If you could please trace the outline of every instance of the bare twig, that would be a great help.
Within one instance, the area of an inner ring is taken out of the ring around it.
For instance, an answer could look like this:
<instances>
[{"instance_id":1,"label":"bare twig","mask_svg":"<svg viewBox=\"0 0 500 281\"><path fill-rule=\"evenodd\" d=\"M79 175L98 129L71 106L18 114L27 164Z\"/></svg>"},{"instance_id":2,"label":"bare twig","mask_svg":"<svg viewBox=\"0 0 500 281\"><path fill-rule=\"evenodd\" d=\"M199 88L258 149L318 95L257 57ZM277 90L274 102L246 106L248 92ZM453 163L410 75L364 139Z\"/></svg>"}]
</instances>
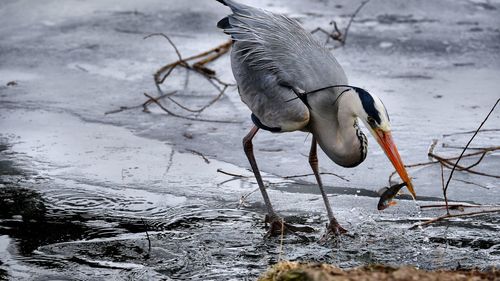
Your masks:
<instances>
[{"instance_id":1,"label":"bare twig","mask_svg":"<svg viewBox=\"0 0 500 281\"><path fill-rule=\"evenodd\" d=\"M450 210L458 210L463 212L465 208L487 209L495 208L499 208L500 206L500 205L494 204L496 205L485 205L479 204L459 203L449 203L449 206L448 204ZM430 204L428 205L420 205L419 208L422 209L442 208L446 208L446 204Z\"/></svg>"},{"instance_id":2,"label":"bare twig","mask_svg":"<svg viewBox=\"0 0 500 281\"><path fill-rule=\"evenodd\" d=\"M128 110L135 109L142 107L142 104L140 105L129 107L125 106L121 106L117 109L111 110L104 113L104 115L113 114L121 112Z\"/></svg>"},{"instance_id":3,"label":"bare twig","mask_svg":"<svg viewBox=\"0 0 500 281\"><path fill-rule=\"evenodd\" d=\"M454 179L452 180L462 182L464 183L474 185L482 188L487 189L489 190L490 188L484 185L479 184L474 182L460 179Z\"/></svg>"},{"instance_id":4,"label":"bare twig","mask_svg":"<svg viewBox=\"0 0 500 281\"><path fill-rule=\"evenodd\" d=\"M498 178L500 178L500 175L495 175L477 171L462 166L455 163L455 164L450 161L450 160L434 154L432 154L428 156L430 156L438 160L439 163L448 168L451 169L455 166L456 169L460 171L465 171L470 173L487 177Z\"/></svg>"},{"instance_id":5,"label":"bare twig","mask_svg":"<svg viewBox=\"0 0 500 281\"><path fill-rule=\"evenodd\" d=\"M445 201L446 211L448 215L450 214L449 210L448 199L446 195L446 193L444 183L444 169L442 164L440 165L441 175L441 185Z\"/></svg>"},{"instance_id":6,"label":"bare twig","mask_svg":"<svg viewBox=\"0 0 500 281\"><path fill-rule=\"evenodd\" d=\"M448 206L450 210L464 208L477 208L490 207L487 205L467 204L460 203L448 203ZM419 207L420 209L439 208L446 208L446 203L444 204L440 204L420 205Z\"/></svg>"},{"instance_id":7,"label":"bare twig","mask_svg":"<svg viewBox=\"0 0 500 281\"><path fill-rule=\"evenodd\" d=\"M151 96L146 93L143 94L150 99L153 102L161 109L170 115L175 117L184 119L188 120L205 122L224 123L241 123L236 121L223 120L205 119L199 118L195 118L187 116L180 115L171 111L162 105L158 100Z\"/></svg>"},{"instance_id":8,"label":"bare twig","mask_svg":"<svg viewBox=\"0 0 500 281\"><path fill-rule=\"evenodd\" d=\"M174 49L177 55L178 59L177 61L168 64L162 67L154 74L154 78L156 85L162 84L171 73L177 66L185 67L187 69L192 70L204 76L209 79L213 79L223 86L228 86L233 84L226 83L219 80L221 79L214 79L215 75L215 71L210 69L205 66L206 64L215 60L224 54L228 52L231 46L232 41L228 41L216 47L197 55L192 56L185 59L183 59L178 49L175 44L166 34L160 33L154 33L149 35L144 38L145 39L149 38L153 36L160 36L166 39L169 43ZM199 61L191 65L187 62L199 58L204 58Z\"/></svg>"},{"instance_id":9,"label":"bare twig","mask_svg":"<svg viewBox=\"0 0 500 281\"><path fill-rule=\"evenodd\" d=\"M209 102L200 108L198 109L192 109L185 106L181 104L175 100L171 97L168 97L168 99L181 108L187 111L195 113L200 113L212 105L220 99L224 94L228 87L227 85L223 87L223 88L218 95Z\"/></svg>"},{"instance_id":10,"label":"bare twig","mask_svg":"<svg viewBox=\"0 0 500 281\"><path fill-rule=\"evenodd\" d=\"M234 173L227 172L219 168L218 170L217 168L217 172L227 175L239 178L246 178L247 176L242 175L238 174L234 174Z\"/></svg>"},{"instance_id":11,"label":"bare twig","mask_svg":"<svg viewBox=\"0 0 500 281\"><path fill-rule=\"evenodd\" d=\"M342 34L338 27L337 23L335 21L331 21L330 24L331 26L332 24L334 25L334 29L330 32L329 32L324 29L320 27L318 27L310 32L312 33L313 34L319 31L326 35L327 37L325 44L329 43L330 39L337 41L342 42Z\"/></svg>"},{"instance_id":12,"label":"bare twig","mask_svg":"<svg viewBox=\"0 0 500 281\"><path fill-rule=\"evenodd\" d=\"M185 61L189 61L195 59L201 58L211 54L213 53L217 53L221 55L222 55L228 51L232 44L232 41L230 40L226 42L209 50L193 56L186 58Z\"/></svg>"},{"instance_id":13,"label":"bare twig","mask_svg":"<svg viewBox=\"0 0 500 281\"><path fill-rule=\"evenodd\" d=\"M194 154L199 156L203 159L206 164L210 164L210 162L208 158L203 154L202 153L195 150L189 149L185 149L188 151Z\"/></svg>"},{"instance_id":14,"label":"bare twig","mask_svg":"<svg viewBox=\"0 0 500 281\"><path fill-rule=\"evenodd\" d=\"M314 176L314 174L311 173L311 174L292 175L288 176L284 176L281 178L287 179L298 178L303 177ZM321 172L318 174L323 175L331 175L341 179L348 182L350 181L344 177L334 173L328 172Z\"/></svg>"},{"instance_id":15,"label":"bare twig","mask_svg":"<svg viewBox=\"0 0 500 281\"><path fill-rule=\"evenodd\" d=\"M145 222L143 218L141 218L141 220L145 228L145 231L148 242L148 252L147 256L148 258L151 251L151 242L149 234L147 228L148 228L146 223Z\"/></svg>"},{"instance_id":16,"label":"bare twig","mask_svg":"<svg viewBox=\"0 0 500 281\"><path fill-rule=\"evenodd\" d=\"M289 175L287 176L275 176L277 177L285 179L290 179L303 177L314 176L314 174L310 173L312 174ZM236 174L224 171L221 169L219 169L216 171L230 176L241 178L248 178L248 176L244 176L239 174ZM318 174L323 175L331 175L339 178L345 181L349 182L349 180L344 177L334 173L328 172L321 172Z\"/></svg>"},{"instance_id":17,"label":"bare twig","mask_svg":"<svg viewBox=\"0 0 500 281\"><path fill-rule=\"evenodd\" d=\"M490 152L498 150L500 150L500 147L498 146L494 146L496 147L486 147L484 148L480 151L470 153L462 155L462 159L463 158L480 155L485 152ZM455 160L459 158L459 156L454 157L446 158L448 160Z\"/></svg>"},{"instance_id":18,"label":"bare twig","mask_svg":"<svg viewBox=\"0 0 500 281\"><path fill-rule=\"evenodd\" d=\"M362 2L351 16L349 21L345 29L344 33L342 37L342 42L341 40L342 45L345 45L346 43L347 36L351 25L353 21L356 16L361 10L370 0L366 0Z\"/></svg>"},{"instance_id":19,"label":"bare twig","mask_svg":"<svg viewBox=\"0 0 500 281\"><path fill-rule=\"evenodd\" d=\"M480 151L476 154L482 154L478 161L471 165L464 167L458 165L459 161L465 156L465 153L471 143L475 137L480 131L482 127L488 119L500 101L498 98L495 103L487 115L476 130L463 149L460 155L456 157L456 161L454 164L448 159L435 155L431 149L428 154L429 156L434 158L438 160L441 165L441 171L442 183L444 182L443 171L443 166L449 167L451 170L446 183L443 187L443 194L445 201L446 214L426 221L418 224L413 225L410 229L421 227L437 222L448 219L458 217L473 216L485 214L489 213L500 212L500 208L489 210L484 210L473 212L457 214L450 214L450 205L448 204L447 191L455 170L461 170L469 172L473 172L469 169L479 164L484 157L488 151ZM498 177L493 175L487 175L489 176ZM474 171L477 175L479 173Z\"/></svg>"},{"instance_id":20,"label":"bare twig","mask_svg":"<svg viewBox=\"0 0 500 281\"><path fill-rule=\"evenodd\" d=\"M144 112L149 112L149 110L147 108L148 105L154 102L150 99L147 100L141 104L133 106L122 106L118 109L108 111L104 113L105 115L118 113L121 112L128 110L130 110L140 108L142 107ZM157 101L167 97L169 97L175 94L176 92L177 91L173 91L161 95L155 98Z\"/></svg>"},{"instance_id":21,"label":"bare twig","mask_svg":"<svg viewBox=\"0 0 500 281\"><path fill-rule=\"evenodd\" d=\"M347 25L343 32L341 31L340 30L335 20L330 21L330 25L333 25L333 30L330 32L320 27L318 27L310 32L313 34L317 32L321 32L327 36L325 44L328 44L330 40L338 41L340 44L340 46L344 46L346 42L347 36L352 23L354 19L357 15L362 9L370 0L366 0L360 3L360 4L350 17Z\"/></svg>"},{"instance_id":22,"label":"bare twig","mask_svg":"<svg viewBox=\"0 0 500 281\"><path fill-rule=\"evenodd\" d=\"M438 142L438 140L437 139L433 139L431 144L430 145L428 149L427 155L429 156L429 155L434 153L434 150ZM430 156L429 159L430 160L431 160Z\"/></svg>"},{"instance_id":23,"label":"bare twig","mask_svg":"<svg viewBox=\"0 0 500 281\"><path fill-rule=\"evenodd\" d=\"M280 243L279 254L278 261L281 261L282 259L283 250L284 232L285 227L284 223L284 219L282 217L281 220L281 228Z\"/></svg>"},{"instance_id":24,"label":"bare twig","mask_svg":"<svg viewBox=\"0 0 500 281\"><path fill-rule=\"evenodd\" d=\"M491 151L500 149L500 146L494 146L492 147L468 147L468 150L482 150ZM443 143L442 146L444 148L462 149L464 149L464 146L456 146L450 145L446 143Z\"/></svg>"},{"instance_id":25,"label":"bare twig","mask_svg":"<svg viewBox=\"0 0 500 281\"><path fill-rule=\"evenodd\" d=\"M500 212L500 207L499 209L485 210L483 210L475 212L464 213L456 214L447 214L428 220L424 222L413 225L410 229L416 229L416 228L425 226L430 224L449 219L459 217L468 217L487 214L490 213L495 213Z\"/></svg>"},{"instance_id":26,"label":"bare twig","mask_svg":"<svg viewBox=\"0 0 500 281\"><path fill-rule=\"evenodd\" d=\"M172 149L171 151L167 165L167 166L163 175L165 177L167 175L173 164L173 159L175 152L176 151Z\"/></svg>"},{"instance_id":27,"label":"bare twig","mask_svg":"<svg viewBox=\"0 0 500 281\"><path fill-rule=\"evenodd\" d=\"M446 158L442 156L436 155L433 151L438 141L434 139L429 148L428 153L429 159L436 159L426 162L422 162L413 164L405 165L405 168L412 168L426 166L440 163L442 165L447 168L451 169L454 164L450 160L456 160L459 156L450 157ZM459 171L465 171L470 173L479 175L484 176L496 178L500 178L498 175L493 175L485 173L472 170L470 168L475 166L479 164L484 157L481 157L477 162L467 167L463 167L459 165L457 167ZM466 158L479 155L483 156L482 155L493 151L500 150L500 146L494 146L490 147L486 147L482 148L478 151L462 155L462 158ZM390 185L391 185L393 177L398 173L394 170L390 175L388 180Z\"/></svg>"},{"instance_id":28,"label":"bare twig","mask_svg":"<svg viewBox=\"0 0 500 281\"><path fill-rule=\"evenodd\" d=\"M326 40L326 44L329 43L329 39L331 39L339 41L343 44L344 44L344 38L342 35L342 33L338 27L336 21L332 20L329 25L333 25L333 29L329 36L328 36Z\"/></svg>"},{"instance_id":29,"label":"bare twig","mask_svg":"<svg viewBox=\"0 0 500 281\"><path fill-rule=\"evenodd\" d=\"M499 97L491 109L476 131L470 139L461 153L454 165L451 171L445 186L444 191L445 195L454 172L458 164L468 147L472 141L489 117L496 107L500 100L500 98Z\"/></svg>"},{"instance_id":30,"label":"bare twig","mask_svg":"<svg viewBox=\"0 0 500 281\"><path fill-rule=\"evenodd\" d=\"M196 55L191 56L187 58L183 58L179 50L173 41L165 33L153 33L143 38L146 39L155 36L160 36L166 39L175 51L178 59L177 61L165 65L155 72L154 77L155 84L159 92L163 93L159 85L165 83L163 82L167 79L176 67L183 67L188 71L192 71L199 74L207 80L219 93L217 96L199 109L192 109L183 105L178 101L170 97L167 98L182 109L191 112L200 113L204 110L212 105L222 97L229 86L234 86L234 84L224 82L216 76L216 72L206 66L208 63L212 62L228 52L233 42L228 41L214 48ZM188 62L196 59L200 59L191 64ZM201 119L196 119L197 121L201 121ZM175 115L170 112L171 115L175 116Z\"/></svg>"},{"instance_id":31,"label":"bare twig","mask_svg":"<svg viewBox=\"0 0 500 281\"><path fill-rule=\"evenodd\" d=\"M153 33L144 37L143 39L147 39L154 36L160 36L166 39L169 43L174 49L178 57L179 61L183 61L182 57L178 49L171 39L165 34L163 33Z\"/></svg>"},{"instance_id":32,"label":"bare twig","mask_svg":"<svg viewBox=\"0 0 500 281\"><path fill-rule=\"evenodd\" d=\"M443 137L447 137L455 135L469 134L474 133L477 131L475 130L471 131L459 132L447 134L443 134ZM500 128L496 129L487 129L479 130L479 132L485 132L500 131Z\"/></svg>"},{"instance_id":33,"label":"bare twig","mask_svg":"<svg viewBox=\"0 0 500 281\"><path fill-rule=\"evenodd\" d=\"M219 168L217 172L233 177L234 178L230 179L218 184L219 185L221 185L234 180L246 178L250 178L250 176L246 176L225 171ZM239 200L239 208L245 204L248 197L259 190L259 188L257 188L241 196ZM309 176L313 176L315 174L303 174L301 175L279 176L270 175L272 176L270 177L276 177L284 179L290 179ZM324 175L332 175L337 177L345 181L349 181L349 180L339 175L332 173L326 172L322 172L319 174Z\"/></svg>"}]
</instances>

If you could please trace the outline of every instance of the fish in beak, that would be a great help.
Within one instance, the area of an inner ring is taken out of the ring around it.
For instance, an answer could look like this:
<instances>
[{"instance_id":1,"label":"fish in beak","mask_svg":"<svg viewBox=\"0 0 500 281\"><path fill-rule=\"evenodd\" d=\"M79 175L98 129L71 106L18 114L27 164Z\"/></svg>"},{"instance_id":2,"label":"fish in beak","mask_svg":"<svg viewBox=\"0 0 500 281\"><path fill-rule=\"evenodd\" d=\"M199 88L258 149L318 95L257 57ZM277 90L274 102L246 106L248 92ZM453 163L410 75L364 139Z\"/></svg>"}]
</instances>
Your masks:
<instances>
[{"instance_id":1,"label":"fish in beak","mask_svg":"<svg viewBox=\"0 0 500 281\"><path fill-rule=\"evenodd\" d=\"M372 132L375 138L384 151L387 157L388 157L392 164L414 199L416 198L416 194L413 187L411 180L402 161L397 148L394 142L390 131L385 131L379 128L375 128Z\"/></svg>"},{"instance_id":2,"label":"fish in beak","mask_svg":"<svg viewBox=\"0 0 500 281\"><path fill-rule=\"evenodd\" d=\"M377 208L379 210L383 210L389 207L389 206L393 206L396 205L396 202L392 201L394 197L398 194L400 189L405 186L406 186L406 183L400 183L394 185L387 188L387 187L382 188L380 192L382 192L381 196L378 203Z\"/></svg>"}]
</instances>

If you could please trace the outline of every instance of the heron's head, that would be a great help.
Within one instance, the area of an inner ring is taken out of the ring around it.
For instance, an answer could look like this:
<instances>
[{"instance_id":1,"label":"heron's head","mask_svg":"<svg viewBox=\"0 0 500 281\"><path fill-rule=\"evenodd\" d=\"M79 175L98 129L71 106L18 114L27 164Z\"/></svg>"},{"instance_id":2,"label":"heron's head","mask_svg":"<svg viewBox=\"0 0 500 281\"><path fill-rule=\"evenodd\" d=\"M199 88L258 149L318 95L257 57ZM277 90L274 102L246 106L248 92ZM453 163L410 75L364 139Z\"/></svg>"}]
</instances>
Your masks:
<instances>
[{"instance_id":1,"label":"heron's head","mask_svg":"<svg viewBox=\"0 0 500 281\"><path fill-rule=\"evenodd\" d=\"M370 131L381 147L401 178L407 185L408 189L415 198L416 196L411 180L405 168L396 146L392 138L390 121L389 116L385 107L381 100L376 96L360 88L353 88L359 98L359 103L356 109L356 116L361 119L365 125Z\"/></svg>"}]
</instances>

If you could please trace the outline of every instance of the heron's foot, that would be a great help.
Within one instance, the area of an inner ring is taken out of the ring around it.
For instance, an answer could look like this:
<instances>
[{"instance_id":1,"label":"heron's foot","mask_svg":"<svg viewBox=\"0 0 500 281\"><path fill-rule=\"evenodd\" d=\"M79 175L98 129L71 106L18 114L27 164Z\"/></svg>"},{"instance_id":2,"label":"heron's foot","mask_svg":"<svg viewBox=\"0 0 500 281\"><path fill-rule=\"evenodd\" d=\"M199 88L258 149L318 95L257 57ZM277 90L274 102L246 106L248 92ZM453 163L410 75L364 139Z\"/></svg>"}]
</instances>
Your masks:
<instances>
[{"instance_id":1,"label":"heron's foot","mask_svg":"<svg viewBox=\"0 0 500 281\"><path fill-rule=\"evenodd\" d=\"M349 232L345 229L339 224L335 218L333 218L330 222L327 227L327 232L336 237L346 233Z\"/></svg>"},{"instance_id":2,"label":"heron's foot","mask_svg":"<svg viewBox=\"0 0 500 281\"><path fill-rule=\"evenodd\" d=\"M266 215L265 222L269 224L269 229L267 233L266 232L266 237L279 236L283 234L287 234L292 233L303 239L308 239L304 236L297 233L311 233L315 231L315 229L311 227L307 226L296 226L288 223L281 217L276 214Z\"/></svg>"},{"instance_id":3,"label":"heron's foot","mask_svg":"<svg viewBox=\"0 0 500 281\"><path fill-rule=\"evenodd\" d=\"M324 242L330 239L334 239L339 237L342 235L346 235L351 237L353 235L349 235L347 230L342 227L335 218L332 218L326 228L326 232L325 233L320 240L320 242Z\"/></svg>"}]
</instances>

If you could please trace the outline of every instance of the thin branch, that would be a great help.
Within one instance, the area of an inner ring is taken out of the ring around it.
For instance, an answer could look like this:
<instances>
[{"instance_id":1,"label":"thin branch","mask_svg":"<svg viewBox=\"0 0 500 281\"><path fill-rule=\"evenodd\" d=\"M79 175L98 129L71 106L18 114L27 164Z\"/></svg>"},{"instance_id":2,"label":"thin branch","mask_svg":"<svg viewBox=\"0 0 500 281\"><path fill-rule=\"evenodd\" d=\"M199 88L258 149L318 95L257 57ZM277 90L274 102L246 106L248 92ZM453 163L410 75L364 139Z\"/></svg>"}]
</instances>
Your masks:
<instances>
[{"instance_id":1,"label":"thin branch","mask_svg":"<svg viewBox=\"0 0 500 281\"><path fill-rule=\"evenodd\" d=\"M217 59L228 51L232 45L232 40L230 40L220 45L213 49L209 53L205 54L205 58L193 64L193 67L200 67L205 65L208 63L213 61Z\"/></svg>"},{"instance_id":2,"label":"thin branch","mask_svg":"<svg viewBox=\"0 0 500 281\"><path fill-rule=\"evenodd\" d=\"M289 175L287 176L274 176L276 177L286 179L290 179L303 177L314 176L314 174L310 173L312 174ZM248 178L248 176L244 176L240 174L236 174L224 171L222 169L218 169L217 172L218 172L231 176L239 178ZM321 172L318 174L323 175L331 175L339 178L345 181L349 182L349 180L344 177L334 173L328 172Z\"/></svg>"},{"instance_id":3,"label":"thin branch","mask_svg":"<svg viewBox=\"0 0 500 281\"><path fill-rule=\"evenodd\" d=\"M489 190L490 188L486 186L470 181L459 179L454 179L452 180L462 182L464 183L473 185Z\"/></svg>"},{"instance_id":4,"label":"thin branch","mask_svg":"<svg viewBox=\"0 0 500 281\"><path fill-rule=\"evenodd\" d=\"M343 39L342 33L338 27L337 22L333 20L330 23L331 26L332 24L334 28L330 34L331 34L326 40L326 44L329 43L329 39L331 38L331 39L339 41L344 44L343 42L344 38Z\"/></svg>"},{"instance_id":5,"label":"thin branch","mask_svg":"<svg viewBox=\"0 0 500 281\"><path fill-rule=\"evenodd\" d=\"M466 154L462 155L462 159L463 158L480 155L484 152L491 152L496 150L500 150L500 147L496 146L494 147L486 147L481 150L483 151L479 151ZM459 158L459 156L454 157L446 158L448 160L455 160Z\"/></svg>"},{"instance_id":6,"label":"thin branch","mask_svg":"<svg viewBox=\"0 0 500 281\"><path fill-rule=\"evenodd\" d=\"M241 174L236 174L228 172L225 171L219 168L218 170L217 168L217 172L227 175L239 178L246 178L249 176L239 175Z\"/></svg>"},{"instance_id":7,"label":"thin branch","mask_svg":"<svg viewBox=\"0 0 500 281\"><path fill-rule=\"evenodd\" d=\"M463 170L469 172L474 172L469 169L475 166L485 157L486 151L482 151L480 159L475 163L467 167L463 167L458 164L460 160L464 157L466 151L471 143L475 137L480 131L482 127L488 119L500 101L498 98L495 103L487 115L476 130L463 149L460 155L456 158L456 162L453 164L447 159L445 159L436 155L431 151L429 151L428 155L438 160L441 164L442 180L444 179L443 174L443 166L451 167L451 171L449 175L446 183L443 187L443 193L445 201L446 213L445 215L434 218L418 224L413 225L410 229L414 229L418 227L422 227L433 223L448 219L457 217L461 217L481 215L485 214L490 213L500 212L499 208L491 210L483 210L475 212L464 213L458 214L450 214L450 207L448 203L447 192L448 187L451 180L453 176L454 170ZM489 176L497 177L498 176L488 175Z\"/></svg>"},{"instance_id":8,"label":"thin branch","mask_svg":"<svg viewBox=\"0 0 500 281\"><path fill-rule=\"evenodd\" d=\"M470 139L463 150L462 151L451 171L444 189L445 193L445 195L454 172L458 164L468 147L472 141L489 117L496 107L500 100L500 98L499 98L489 112L486 117L482 122L476 131Z\"/></svg>"},{"instance_id":9,"label":"thin branch","mask_svg":"<svg viewBox=\"0 0 500 281\"><path fill-rule=\"evenodd\" d=\"M194 154L199 156L203 159L206 164L210 164L210 161L209 160L205 155L198 151L190 149L185 149L188 151Z\"/></svg>"},{"instance_id":10,"label":"thin branch","mask_svg":"<svg viewBox=\"0 0 500 281\"><path fill-rule=\"evenodd\" d=\"M311 174L292 175L288 176L284 176L281 178L287 179L298 178L303 177L314 176L314 174L311 173ZM323 175L331 175L341 179L347 182L349 182L349 180L344 177L334 173L328 172L321 172L318 174Z\"/></svg>"},{"instance_id":11,"label":"thin branch","mask_svg":"<svg viewBox=\"0 0 500 281\"><path fill-rule=\"evenodd\" d=\"M187 111L195 113L200 113L212 105L216 102L224 95L226 90L228 87L229 86L224 86L220 93L209 102L205 105L198 109L192 109L185 106L180 103L174 99L170 97L168 99L181 108Z\"/></svg>"},{"instance_id":12,"label":"thin branch","mask_svg":"<svg viewBox=\"0 0 500 281\"><path fill-rule=\"evenodd\" d=\"M151 99L151 101L155 103L158 107L170 115L174 117L180 118L188 120L205 122L224 123L241 123L236 121L223 120L205 119L199 118L195 118L187 116L180 115L171 111L165 107L157 100L153 97L149 95L146 93L144 93L145 96Z\"/></svg>"},{"instance_id":13,"label":"thin branch","mask_svg":"<svg viewBox=\"0 0 500 281\"><path fill-rule=\"evenodd\" d=\"M346 43L347 36L351 25L353 21L356 16L361 10L370 0L366 0L362 2L351 16L349 21L345 29L342 40L342 45L345 45Z\"/></svg>"},{"instance_id":14,"label":"thin branch","mask_svg":"<svg viewBox=\"0 0 500 281\"><path fill-rule=\"evenodd\" d=\"M178 49L171 39L165 34L163 33L153 33L144 37L143 39L147 39L152 37L155 36L160 36L166 39L169 43L174 49L178 57L179 62L180 61L184 61Z\"/></svg>"},{"instance_id":15,"label":"thin branch","mask_svg":"<svg viewBox=\"0 0 500 281\"><path fill-rule=\"evenodd\" d=\"M438 141L434 139L429 148L428 153L429 159L437 159L431 161L405 165L404 168L412 168L426 166L435 164L439 163L443 165L447 168L451 169L454 164L451 161L459 158L459 156L450 157L446 158L433 153L433 151ZM482 148L478 151L462 155L462 158L466 158L479 155L483 155L484 153L488 153L493 151L500 150L500 146L494 146ZM479 175L484 176L496 178L500 178L500 176L488 174L471 170L471 166L475 166L483 159L480 159L474 164L467 167L463 167L459 165L457 167L459 171L465 171L470 173ZM393 178L398 172L394 171L389 175L389 185L391 185Z\"/></svg>"},{"instance_id":16,"label":"thin branch","mask_svg":"<svg viewBox=\"0 0 500 281\"><path fill-rule=\"evenodd\" d=\"M171 151L167 165L167 166L163 175L164 178L169 172L173 164L173 159L175 152L176 151L172 149Z\"/></svg>"},{"instance_id":17,"label":"thin branch","mask_svg":"<svg viewBox=\"0 0 500 281\"><path fill-rule=\"evenodd\" d=\"M469 170L474 167L478 165L484 158L487 153L488 152L483 152L483 153L478 160L474 163L466 167L464 167L464 170Z\"/></svg>"},{"instance_id":18,"label":"thin branch","mask_svg":"<svg viewBox=\"0 0 500 281\"><path fill-rule=\"evenodd\" d=\"M471 131L459 132L447 134L443 134L443 137L447 137L455 135L469 134L477 132L475 131L477 130L473 130ZM481 132L487 132L500 131L500 128L496 129L485 129L478 131Z\"/></svg>"},{"instance_id":19,"label":"thin branch","mask_svg":"<svg viewBox=\"0 0 500 281\"><path fill-rule=\"evenodd\" d=\"M443 165L448 168L453 170L455 168L460 171L465 171L474 174L489 177L496 178L500 178L500 175L495 175L482 172L474 171L476 170L467 169L467 167L464 167L455 163L455 164L450 161L450 160L434 154L432 154L428 155L436 159Z\"/></svg>"},{"instance_id":20,"label":"thin branch","mask_svg":"<svg viewBox=\"0 0 500 281\"><path fill-rule=\"evenodd\" d=\"M330 32L320 27L318 27L311 31L312 35L313 34L317 32L321 32L327 36L325 43L325 44L329 44L330 39L340 42L340 46L344 46L346 42L347 36L352 23L354 19L357 15L362 9L370 0L366 0L360 3L360 4L351 16L345 29L344 32L340 31L336 21L332 20L329 25L333 25L333 30Z\"/></svg>"},{"instance_id":21,"label":"thin branch","mask_svg":"<svg viewBox=\"0 0 500 281\"><path fill-rule=\"evenodd\" d=\"M327 44L330 40L330 39L341 42L342 34L338 29L337 23L334 21L333 20L330 24L334 23L334 30L333 30L330 32L329 32L324 29L320 27L318 27L310 32L313 34L319 31L326 35L327 37L325 44Z\"/></svg>"},{"instance_id":22,"label":"thin branch","mask_svg":"<svg viewBox=\"0 0 500 281\"><path fill-rule=\"evenodd\" d=\"M444 186L444 169L442 164L440 165L441 175L441 185L445 201L446 211L448 215L450 214L449 209L448 199L447 196Z\"/></svg>"},{"instance_id":23,"label":"thin branch","mask_svg":"<svg viewBox=\"0 0 500 281\"><path fill-rule=\"evenodd\" d=\"M279 253L278 262L280 262L282 260L284 239L284 235L285 225L284 220L285 219L281 218L281 227L280 244Z\"/></svg>"},{"instance_id":24,"label":"thin branch","mask_svg":"<svg viewBox=\"0 0 500 281\"><path fill-rule=\"evenodd\" d=\"M200 58L208 55L215 52L216 53L222 54L226 53L229 48L230 48L232 44L232 40L227 41L227 42L213 48L209 50L196 55L194 55L183 60L185 61L189 61L191 60Z\"/></svg>"},{"instance_id":25,"label":"thin branch","mask_svg":"<svg viewBox=\"0 0 500 281\"><path fill-rule=\"evenodd\" d=\"M468 217L486 214L491 213L495 213L500 212L500 207L499 209L487 210L483 210L475 212L464 213L456 214L447 214L428 220L424 222L413 225L410 229L417 229L415 228L426 226L430 224L445 220L452 218L461 217Z\"/></svg>"},{"instance_id":26,"label":"thin branch","mask_svg":"<svg viewBox=\"0 0 500 281\"><path fill-rule=\"evenodd\" d=\"M148 242L148 252L147 256L148 258L151 251L151 241L147 228L148 228L146 223L145 222L143 218L141 218L141 220L145 228L145 231Z\"/></svg>"},{"instance_id":27,"label":"thin branch","mask_svg":"<svg viewBox=\"0 0 500 281\"><path fill-rule=\"evenodd\" d=\"M141 104L133 106L122 106L117 109L108 111L104 113L106 115L118 113L128 110L130 110L140 108L142 107L144 112L148 112L147 107L152 101L153 100L149 99L147 100ZM161 95L154 99L159 100L160 100L166 97L169 97L175 94L176 92L177 91L173 91Z\"/></svg>"},{"instance_id":28,"label":"thin branch","mask_svg":"<svg viewBox=\"0 0 500 281\"><path fill-rule=\"evenodd\" d=\"M166 34L160 33L153 33L143 38L146 39L155 36L160 36L166 39L168 42L174 49L178 58L178 60L162 67L154 73L154 77L155 85L159 93L163 93L160 86L172 73L177 67L184 67L188 72L191 71L196 72L206 79L219 93L217 96L199 109L192 109L182 104L175 99L168 97L170 101L182 109L190 112L199 113L211 106L222 97L228 86L234 86L234 84L224 82L216 76L216 72L206 66L209 63L214 61L229 51L232 45L232 41L230 40L214 48L196 55L191 56L185 59L182 56L179 50L173 41ZM202 119L195 119L177 114L173 114L171 111L167 111L170 115L191 120L202 121ZM187 62L196 59L200 59L192 64Z\"/></svg>"},{"instance_id":29,"label":"thin branch","mask_svg":"<svg viewBox=\"0 0 500 281\"><path fill-rule=\"evenodd\" d=\"M491 147L469 147L468 150L484 150L489 151L496 150L500 149L500 146L495 146ZM464 149L464 146L456 146L450 145L446 143L443 143L442 146L444 148L460 149Z\"/></svg>"},{"instance_id":30,"label":"thin branch","mask_svg":"<svg viewBox=\"0 0 500 281\"><path fill-rule=\"evenodd\" d=\"M464 208L476 208L493 207L497 207L499 206L487 205L468 204L458 203L449 203L448 206L451 209L449 210ZM446 204L431 204L429 205L420 205L419 207L420 209L439 208L446 208Z\"/></svg>"},{"instance_id":31,"label":"thin branch","mask_svg":"<svg viewBox=\"0 0 500 281\"><path fill-rule=\"evenodd\" d=\"M129 107L125 106L121 106L117 109L112 110L108 111L107 111L103 114L106 115L118 113L128 110L135 109L142 107L142 103L141 105L138 105Z\"/></svg>"},{"instance_id":32,"label":"thin branch","mask_svg":"<svg viewBox=\"0 0 500 281\"><path fill-rule=\"evenodd\" d=\"M438 140L437 139L433 139L428 149L427 155L429 156L429 155L434 153L435 148L438 142ZM429 159L430 161L430 158Z\"/></svg>"},{"instance_id":33,"label":"thin branch","mask_svg":"<svg viewBox=\"0 0 500 281\"><path fill-rule=\"evenodd\" d=\"M198 73L210 80L214 79L214 80L218 83L224 86L231 84L220 81L217 77L215 80L215 72L204 65L215 60L224 54L228 52L232 44L232 41L228 41L216 47L209 50L193 56L183 59L178 49L171 39L166 35L162 33L153 33L153 34L146 36L145 39L154 36L161 36L168 40L169 44L173 47L178 57L178 61L168 64L160 68L154 75L154 79L157 86L161 92L158 85L163 83L176 67L180 66ZM187 62L199 58L204 58L197 62L191 65ZM220 91L220 88L217 89Z\"/></svg>"}]
</instances>

